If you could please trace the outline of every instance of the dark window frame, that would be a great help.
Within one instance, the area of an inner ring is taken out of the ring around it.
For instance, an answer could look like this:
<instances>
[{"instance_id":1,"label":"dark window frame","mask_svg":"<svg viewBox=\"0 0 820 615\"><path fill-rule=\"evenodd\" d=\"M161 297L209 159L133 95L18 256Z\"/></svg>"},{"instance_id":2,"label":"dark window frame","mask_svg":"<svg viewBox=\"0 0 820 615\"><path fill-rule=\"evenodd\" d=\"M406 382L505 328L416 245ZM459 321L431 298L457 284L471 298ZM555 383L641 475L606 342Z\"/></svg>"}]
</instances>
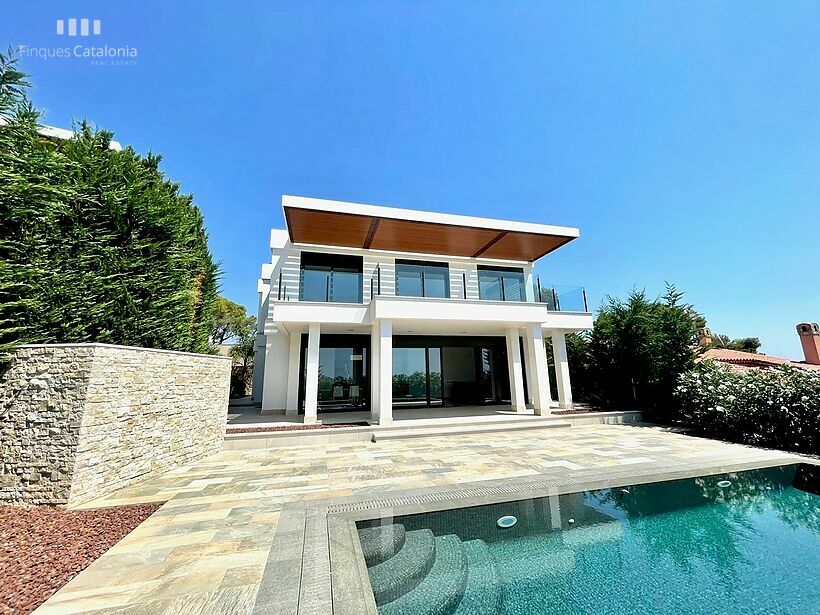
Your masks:
<instances>
[{"instance_id":1,"label":"dark window frame","mask_svg":"<svg viewBox=\"0 0 820 615\"><path fill-rule=\"evenodd\" d=\"M395 288L396 296L435 298L450 298L450 280L449 263L445 262L402 259L395 259L395 270L396 283ZM421 295L400 293L399 284L399 266L418 267L421 277ZM434 268L443 270L444 274L444 296L433 295L429 295L427 291L425 273L425 268Z\"/></svg>"},{"instance_id":2,"label":"dark window frame","mask_svg":"<svg viewBox=\"0 0 820 615\"><path fill-rule=\"evenodd\" d=\"M526 302L526 275L523 268L498 266L478 265L477 267L479 298L482 300L488 300L518 302ZM494 273L498 273L497 277L500 287L500 299L492 299L482 296L482 281L481 272ZM520 275L520 288L519 299L507 298L504 281L504 274L513 274Z\"/></svg>"},{"instance_id":3,"label":"dark window frame","mask_svg":"<svg viewBox=\"0 0 820 615\"><path fill-rule=\"evenodd\" d=\"M333 303L363 303L363 281L364 277L363 256L303 251L300 255L300 276L299 301L315 301ZM357 297L355 301L341 301L333 298L333 278L335 272L356 274L359 276ZM305 283L305 270L310 271L321 271L329 273L327 281L324 299L304 299Z\"/></svg>"}]
</instances>

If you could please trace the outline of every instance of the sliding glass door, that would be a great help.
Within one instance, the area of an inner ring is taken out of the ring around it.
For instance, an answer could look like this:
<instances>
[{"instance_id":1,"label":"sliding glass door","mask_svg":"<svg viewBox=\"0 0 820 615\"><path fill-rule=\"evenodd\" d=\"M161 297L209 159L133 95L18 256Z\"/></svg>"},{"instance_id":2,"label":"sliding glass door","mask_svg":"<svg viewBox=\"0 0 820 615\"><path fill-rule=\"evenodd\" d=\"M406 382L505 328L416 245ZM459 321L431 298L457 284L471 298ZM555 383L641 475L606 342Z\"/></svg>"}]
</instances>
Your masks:
<instances>
[{"instance_id":1,"label":"sliding glass door","mask_svg":"<svg viewBox=\"0 0 820 615\"><path fill-rule=\"evenodd\" d=\"M393 349L393 363L392 394L394 406L428 406L443 405L442 388L441 347L399 347Z\"/></svg>"},{"instance_id":2,"label":"sliding glass door","mask_svg":"<svg viewBox=\"0 0 820 615\"><path fill-rule=\"evenodd\" d=\"M369 408L370 386L368 377L369 365L369 338L365 336L347 335L326 335L321 337L319 353L318 406L320 412L355 410L365 410ZM306 370L307 336L303 334L300 385L300 408L304 409Z\"/></svg>"}]
</instances>

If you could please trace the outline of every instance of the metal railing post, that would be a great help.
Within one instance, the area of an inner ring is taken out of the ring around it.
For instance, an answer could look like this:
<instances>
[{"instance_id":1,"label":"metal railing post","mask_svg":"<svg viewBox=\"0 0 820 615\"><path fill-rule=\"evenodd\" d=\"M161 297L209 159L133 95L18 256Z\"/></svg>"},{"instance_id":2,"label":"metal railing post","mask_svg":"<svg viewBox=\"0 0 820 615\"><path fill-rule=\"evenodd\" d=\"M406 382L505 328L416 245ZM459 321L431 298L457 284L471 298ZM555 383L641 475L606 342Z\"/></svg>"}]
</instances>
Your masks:
<instances>
[{"instance_id":1,"label":"metal railing post","mask_svg":"<svg viewBox=\"0 0 820 615\"><path fill-rule=\"evenodd\" d=\"M381 280L380 269L380 265L381 264L377 265L377 293L380 297L381 293Z\"/></svg>"},{"instance_id":2,"label":"metal railing post","mask_svg":"<svg viewBox=\"0 0 820 615\"><path fill-rule=\"evenodd\" d=\"M506 301L506 295L505 290L504 277L502 276L498 279L500 279L501 285L501 299L502 301Z\"/></svg>"},{"instance_id":3,"label":"metal railing post","mask_svg":"<svg viewBox=\"0 0 820 615\"><path fill-rule=\"evenodd\" d=\"M330 302L330 283L332 272L326 279L326 302Z\"/></svg>"},{"instance_id":4,"label":"metal railing post","mask_svg":"<svg viewBox=\"0 0 820 615\"><path fill-rule=\"evenodd\" d=\"M538 295L537 301L540 302L542 301L542 293L540 280L540 276L539 274L536 278L537 285Z\"/></svg>"},{"instance_id":5,"label":"metal railing post","mask_svg":"<svg viewBox=\"0 0 820 615\"><path fill-rule=\"evenodd\" d=\"M582 294L583 298L584 310L585 312L589 312L588 308L587 297L586 293L585 288L582 287Z\"/></svg>"},{"instance_id":6,"label":"metal railing post","mask_svg":"<svg viewBox=\"0 0 820 615\"><path fill-rule=\"evenodd\" d=\"M553 287L551 291L553 299L553 304L555 311L559 311L557 296Z\"/></svg>"},{"instance_id":7,"label":"metal railing post","mask_svg":"<svg viewBox=\"0 0 820 615\"><path fill-rule=\"evenodd\" d=\"M280 269L280 272L278 280L278 292L277 299L280 300L282 299L282 272Z\"/></svg>"},{"instance_id":8,"label":"metal railing post","mask_svg":"<svg viewBox=\"0 0 820 615\"><path fill-rule=\"evenodd\" d=\"M466 301L467 295L466 274L465 272L464 272L462 273L463 281L463 297Z\"/></svg>"}]
</instances>

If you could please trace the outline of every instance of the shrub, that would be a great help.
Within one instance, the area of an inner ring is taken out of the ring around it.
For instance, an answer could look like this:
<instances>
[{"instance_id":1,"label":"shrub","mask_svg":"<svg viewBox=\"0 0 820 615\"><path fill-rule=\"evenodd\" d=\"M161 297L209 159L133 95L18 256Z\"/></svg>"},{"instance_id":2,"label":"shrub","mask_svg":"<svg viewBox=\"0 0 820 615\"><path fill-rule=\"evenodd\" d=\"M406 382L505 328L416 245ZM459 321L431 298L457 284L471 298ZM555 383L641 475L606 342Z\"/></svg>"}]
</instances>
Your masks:
<instances>
[{"instance_id":1,"label":"shrub","mask_svg":"<svg viewBox=\"0 0 820 615\"><path fill-rule=\"evenodd\" d=\"M605 409L643 409L653 420L669 421L674 418L674 392L679 376L693 365L697 316L691 306L682 301L682 294L670 285L661 300L649 300L643 292L633 292L624 300L610 298L598 311L594 327L591 333L574 337L568 344L573 383L583 398Z\"/></svg>"},{"instance_id":2,"label":"shrub","mask_svg":"<svg viewBox=\"0 0 820 615\"><path fill-rule=\"evenodd\" d=\"M711 361L705 361L681 376L676 395L683 418L697 434L748 444L810 454L820 454L820 373L797 368L786 365L768 369L753 369L742 372L737 372Z\"/></svg>"},{"instance_id":3,"label":"shrub","mask_svg":"<svg viewBox=\"0 0 820 615\"><path fill-rule=\"evenodd\" d=\"M38 133L38 115L24 95L26 85L12 58L0 55L0 220L0 359L19 343L100 342L208 353L219 270L209 251L202 215L190 195L184 193L159 170L160 157L152 154L141 156L130 147L118 152L109 148L111 134L81 125L73 140L47 140Z\"/></svg>"}]
</instances>

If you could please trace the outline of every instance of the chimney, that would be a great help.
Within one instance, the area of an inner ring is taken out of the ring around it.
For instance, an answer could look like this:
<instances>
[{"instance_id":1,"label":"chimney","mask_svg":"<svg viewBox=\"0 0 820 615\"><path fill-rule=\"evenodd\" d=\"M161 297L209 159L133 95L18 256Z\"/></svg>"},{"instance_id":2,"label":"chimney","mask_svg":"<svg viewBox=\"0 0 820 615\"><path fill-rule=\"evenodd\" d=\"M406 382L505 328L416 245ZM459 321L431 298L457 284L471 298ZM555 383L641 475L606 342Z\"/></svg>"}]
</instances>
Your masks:
<instances>
[{"instance_id":1,"label":"chimney","mask_svg":"<svg viewBox=\"0 0 820 615\"><path fill-rule=\"evenodd\" d=\"M712 334L709 328L705 327L697 330L698 346L707 346L711 344L713 340Z\"/></svg>"},{"instance_id":2,"label":"chimney","mask_svg":"<svg viewBox=\"0 0 820 615\"><path fill-rule=\"evenodd\" d=\"M820 365L820 328L817 323L799 323L796 328L802 345L805 358L805 362L814 365Z\"/></svg>"}]
</instances>

